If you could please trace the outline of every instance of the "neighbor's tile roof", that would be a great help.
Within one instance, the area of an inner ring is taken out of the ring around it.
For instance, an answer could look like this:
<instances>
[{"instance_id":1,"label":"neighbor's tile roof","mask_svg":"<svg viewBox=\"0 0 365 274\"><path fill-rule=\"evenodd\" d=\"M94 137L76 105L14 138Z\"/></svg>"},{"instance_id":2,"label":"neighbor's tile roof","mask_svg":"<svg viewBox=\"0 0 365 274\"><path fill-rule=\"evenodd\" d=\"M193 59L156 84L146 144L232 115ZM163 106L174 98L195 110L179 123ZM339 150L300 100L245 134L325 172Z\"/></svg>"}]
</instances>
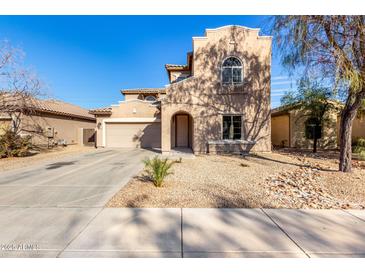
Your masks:
<instances>
[{"instance_id":1,"label":"neighbor's tile roof","mask_svg":"<svg viewBox=\"0 0 365 274\"><path fill-rule=\"evenodd\" d=\"M165 88L138 88L134 89L125 89L121 90L122 94L134 94L147 93L151 94L160 93L165 93Z\"/></svg>"},{"instance_id":2,"label":"neighbor's tile roof","mask_svg":"<svg viewBox=\"0 0 365 274\"><path fill-rule=\"evenodd\" d=\"M3 107L8 109L11 111L18 111L22 109L28 108L40 112L50 113L58 115L73 117L81 118L90 120L94 120L96 118L90 114L88 110L76 105L57 100L50 99L46 100L39 99L29 96L25 97L19 94L10 93L0 93L0 100Z\"/></svg>"},{"instance_id":3,"label":"neighbor's tile roof","mask_svg":"<svg viewBox=\"0 0 365 274\"><path fill-rule=\"evenodd\" d=\"M271 115L275 116L288 113L290 111L296 108L298 108L302 105L299 103L295 103L293 104L287 105L283 105L272 109L271 111ZM339 110L340 109L343 107L343 103L337 100L331 99L329 99L328 102L332 103L333 107L334 107Z\"/></svg>"}]
</instances>

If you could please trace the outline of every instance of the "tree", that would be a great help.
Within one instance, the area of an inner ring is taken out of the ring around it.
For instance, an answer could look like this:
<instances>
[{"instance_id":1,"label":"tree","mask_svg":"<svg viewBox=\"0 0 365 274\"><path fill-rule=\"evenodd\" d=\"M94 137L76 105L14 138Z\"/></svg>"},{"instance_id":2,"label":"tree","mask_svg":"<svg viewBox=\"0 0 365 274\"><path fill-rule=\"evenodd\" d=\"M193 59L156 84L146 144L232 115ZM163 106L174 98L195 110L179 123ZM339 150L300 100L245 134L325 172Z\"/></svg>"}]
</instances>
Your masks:
<instances>
[{"instance_id":1,"label":"tree","mask_svg":"<svg viewBox=\"0 0 365 274\"><path fill-rule=\"evenodd\" d=\"M313 153L317 153L317 147L318 141L321 137L321 133L323 125L326 121L326 114L331 110L336 108L336 105L332 99L334 97L331 89L322 86L318 83L305 78L300 80L297 91L287 93L282 97L281 102L282 105L292 106L295 109L300 109L302 114L300 117L308 117L305 124L306 128L305 132L306 138L313 139Z\"/></svg>"},{"instance_id":2,"label":"tree","mask_svg":"<svg viewBox=\"0 0 365 274\"><path fill-rule=\"evenodd\" d=\"M21 123L23 115L31 115L34 113L37 102L36 98L44 95L43 92L41 82L34 72L24 67L23 60L23 54L21 50L13 47L6 41L0 43L0 113L8 115L11 119L12 127L12 131L17 134L22 130Z\"/></svg>"},{"instance_id":3,"label":"tree","mask_svg":"<svg viewBox=\"0 0 365 274\"><path fill-rule=\"evenodd\" d=\"M343 97L345 105L341 113L340 134L340 153L339 170L345 172L351 172L351 167L352 149L351 145L352 123L360 106L365 98L365 15L357 16L277 16L273 17L271 28L273 32L275 41L281 54L283 64L291 71L298 69L305 74L314 74L322 77L324 81L332 84L334 88L338 90Z\"/></svg>"}]
</instances>

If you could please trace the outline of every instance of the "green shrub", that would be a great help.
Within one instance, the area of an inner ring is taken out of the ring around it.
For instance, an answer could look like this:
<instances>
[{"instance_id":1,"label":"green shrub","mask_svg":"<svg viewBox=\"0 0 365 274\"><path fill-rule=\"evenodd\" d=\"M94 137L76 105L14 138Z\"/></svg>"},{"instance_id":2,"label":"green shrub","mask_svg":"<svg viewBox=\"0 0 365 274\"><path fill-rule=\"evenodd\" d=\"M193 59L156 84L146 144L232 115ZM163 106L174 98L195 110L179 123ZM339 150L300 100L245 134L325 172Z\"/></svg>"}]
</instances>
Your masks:
<instances>
[{"instance_id":1,"label":"green shrub","mask_svg":"<svg viewBox=\"0 0 365 274\"><path fill-rule=\"evenodd\" d=\"M144 160L145 168L145 169L156 187L161 187L165 177L170 174L172 174L173 173L169 172L174 162L170 162L167 158L165 159L161 159L157 156L153 157L155 158Z\"/></svg>"},{"instance_id":2,"label":"green shrub","mask_svg":"<svg viewBox=\"0 0 365 274\"><path fill-rule=\"evenodd\" d=\"M363 152L365 152L365 139L363 138L359 138L358 140L357 138L356 144L353 150L353 152L359 154Z\"/></svg>"},{"instance_id":3,"label":"green shrub","mask_svg":"<svg viewBox=\"0 0 365 274\"><path fill-rule=\"evenodd\" d=\"M365 149L365 138L359 138L358 137L356 146L360 147L364 147Z\"/></svg>"},{"instance_id":4,"label":"green shrub","mask_svg":"<svg viewBox=\"0 0 365 274\"><path fill-rule=\"evenodd\" d=\"M10 130L7 130L5 133L0 136L0 158L13 157L23 157L28 155L30 150L32 149L31 138L32 137L27 136L26 138L16 134Z\"/></svg>"},{"instance_id":5,"label":"green shrub","mask_svg":"<svg viewBox=\"0 0 365 274\"><path fill-rule=\"evenodd\" d=\"M365 161L365 149L359 153L358 156L360 160Z\"/></svg>"}]
</instances>

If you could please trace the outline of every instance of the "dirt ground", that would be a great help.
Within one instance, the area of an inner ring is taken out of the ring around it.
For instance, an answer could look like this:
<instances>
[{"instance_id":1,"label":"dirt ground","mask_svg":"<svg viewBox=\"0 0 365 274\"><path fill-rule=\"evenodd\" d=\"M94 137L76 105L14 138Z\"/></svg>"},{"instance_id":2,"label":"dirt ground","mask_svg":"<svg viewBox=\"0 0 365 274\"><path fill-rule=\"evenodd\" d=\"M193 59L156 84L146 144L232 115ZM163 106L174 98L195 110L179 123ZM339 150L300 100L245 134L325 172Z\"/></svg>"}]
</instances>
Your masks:
<instances>
[{"instance_id":1,"label":"dirt ground","mask_svg":"<svg viewBox=\"0 0 365 274\"><path fill-rule=\"evenodd\" d=\"M49 149L41 149L36 151L30 156L24 157L20 157L4 158L0 159L0 172L3 171L29 166L44 161L53 159L57 159L64 156L69 155L76 154L84 152L92 151L96 148L93 147L85 146L70 145L65 147L56 147Z\"/></svg>"},{"instance_id":2,"label":"dirt ground","mask_svg":"<svg viewBox=\"0 0 365 274\"><path fill-rule=\"evenodd\" d=\"M338 165L336 152L325 152L314 155L306 152L284 151L286 150L245 156L231 156L201 155L193 159L183 159L181 163L175 163L172 170L173 174L168 176L162 188L155 187L144 172L135 177L112 198L106 206L110 207L196 207L207 208L211 207L248 208L365 208L365 162L354 161L354 168L352 173L341 173L337 171Z\"/></svg>"}]
</instances>

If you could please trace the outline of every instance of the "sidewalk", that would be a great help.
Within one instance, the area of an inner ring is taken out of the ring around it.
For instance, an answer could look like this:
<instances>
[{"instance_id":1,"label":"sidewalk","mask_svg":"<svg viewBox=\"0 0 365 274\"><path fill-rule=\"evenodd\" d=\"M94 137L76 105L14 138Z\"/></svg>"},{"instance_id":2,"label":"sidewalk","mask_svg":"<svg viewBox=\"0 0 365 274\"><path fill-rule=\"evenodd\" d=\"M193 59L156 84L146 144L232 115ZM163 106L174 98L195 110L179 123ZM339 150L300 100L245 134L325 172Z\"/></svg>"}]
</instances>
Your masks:
<instances>
[{"instance_id":1,"label":"sidewalk","mask_svg":"<svg viewBox=\"0 0 365 274\"><path fill-rule=\"evenodd\" d=\"M63 227L58 226L63 232L56 231L56 227L31 235L29 241L34 240L38 233L43 235L38 250L24 252L10 251L6 254L1 250L3 256L22 256L71 257L365 257L365 211L318 210L252 209L153 209L103 208L87 222L83 219L81 225L75 216L73 225L67 223L66 227L72 228L72 235ZM17 236L8 240L28 241L17 230ZM74 208L65 208L61 209L54 208L55 219L57 219L57 211L78 210ZM65 241L56 245L53 241Z\"/></svg>"}]
</instances>

